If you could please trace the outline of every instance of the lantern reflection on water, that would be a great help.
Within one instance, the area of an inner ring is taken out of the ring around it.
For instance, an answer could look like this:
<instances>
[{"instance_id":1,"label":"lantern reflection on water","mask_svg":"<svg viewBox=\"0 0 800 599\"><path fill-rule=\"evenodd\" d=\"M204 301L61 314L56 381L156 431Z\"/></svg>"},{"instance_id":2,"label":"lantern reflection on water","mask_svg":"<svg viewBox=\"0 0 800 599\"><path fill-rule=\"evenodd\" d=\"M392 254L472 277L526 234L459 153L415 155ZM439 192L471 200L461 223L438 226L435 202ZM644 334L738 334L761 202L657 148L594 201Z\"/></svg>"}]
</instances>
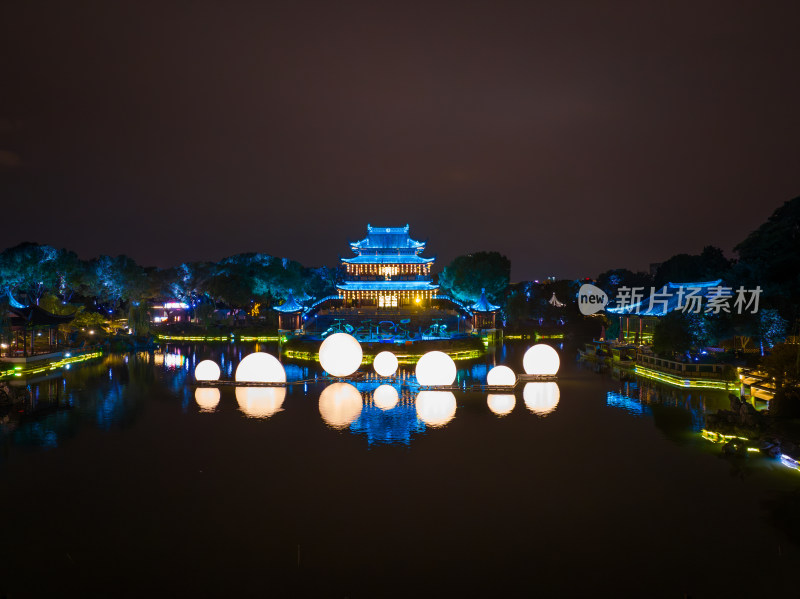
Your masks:
<instances>
[{"instance_id":1,"label":"lantern reflection on water","mask_svg":"<svg viewBox=\"0 0 800 599\"><path fill-rule=\"evenodd\" d=\"M384 411L393 409L397 405L399 398L398 391L393 386L384 384L376 388L373 393L373 401L374 405Z\"/></svg>"},{"instance_id":2,"label":"lantern reflection on water","mask_svg":"<svg viewBox=\"0 0 800 599\"><path fill-rule=\"evenodd\" d=\"M453 393L448 391L421 391L416 398L416 408L418 417L428 425L434 427L443 426L452 420L456 411L456 399Z\"/></svg>"},{"instance_id":3,"label":"lantern reflection on water","mask_svg":"<svg viewBox=\"0 0 800 599\"><path fill-rule=\"evenodd\" d=\"M268 418L280 410L284 401L286 394L286 387L237 387L235 391L237 402L240 408L248 417L255 418Z\"/></svg>"},{"instance_id":4,"label":"lantern reflection on water","mask_svg":"<svg viewBox=\"0 0 800 599\"><path fill-rule=\"evenodd\" d=\"M220 391L216 388L197 388L195 392L195 399L198 406L200 407L202 411L214 411L220 400Z\"/></svg>"},{"instance_id":5,"label":"lantern reflection on water","mask_svg":"<svg viewBox=\"0 0 800 599\"><path fill-rule=\"evenodd\" d=\"M512 394L489 394L487 397L487 402L488 406L492 412L499 416L502 416L510 413L515 406L516 402L515 396Z\"/></svg>"},{"instance_id":6,"label":"lantern reflection on water","mask_svg":"<svg viewBox=\"0 0 800 599\"><path fill-rule=\"evenodd\" d=\"M542 416L552 413L556 408L560 399L560 391L557 383L553 382L530 382L525 385L523 392L523 398L528 409L537 414Z\"/></svg>"},{"instance_id":7,"label":"lantern reflection on water","mask_svg":"<svg viewBox=\"0 0 800 599\"><path fill-rule=\"evenodd\" d=\"M327 386L322 392L319 399L319 411L324 421L330 426L338 429L345 428L360 415L362 408L362 398L356 387L348 383L339 382Z\"/></svg>"}]
</instances>

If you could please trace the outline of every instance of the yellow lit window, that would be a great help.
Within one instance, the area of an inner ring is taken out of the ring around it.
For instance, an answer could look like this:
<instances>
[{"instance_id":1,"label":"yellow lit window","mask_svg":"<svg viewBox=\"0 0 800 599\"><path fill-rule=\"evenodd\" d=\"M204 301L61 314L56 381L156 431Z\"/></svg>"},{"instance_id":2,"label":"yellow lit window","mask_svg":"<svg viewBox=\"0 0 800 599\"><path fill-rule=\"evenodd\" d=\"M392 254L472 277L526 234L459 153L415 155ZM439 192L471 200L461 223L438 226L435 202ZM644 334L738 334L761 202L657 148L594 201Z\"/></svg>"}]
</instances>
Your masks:
<instances>
[{"instance_id":1,"label":"yellow lit window","mask_svg":"<svg viewBox=\"0 0 800 599\"><path fill-rule=\"evenodd\" d=\"M379 307L398 307L398 300L397 296L393 295L382 295L378 297Z\"/></svg>"}]
</instances>

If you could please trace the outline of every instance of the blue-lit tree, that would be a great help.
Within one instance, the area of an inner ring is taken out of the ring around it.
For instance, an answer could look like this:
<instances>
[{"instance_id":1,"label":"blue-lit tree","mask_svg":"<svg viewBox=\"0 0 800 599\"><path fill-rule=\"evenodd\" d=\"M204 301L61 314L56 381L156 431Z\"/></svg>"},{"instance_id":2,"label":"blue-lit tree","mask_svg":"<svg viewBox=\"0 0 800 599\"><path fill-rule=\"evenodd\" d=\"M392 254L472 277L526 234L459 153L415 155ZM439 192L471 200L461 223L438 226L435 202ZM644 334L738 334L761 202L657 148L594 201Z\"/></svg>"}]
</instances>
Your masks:
<instances>
[{"instance_id":1,"label":"blue-lit tree","mask_svg":"<svg viewBox=\"0 0 800 599\"><path fill-rule=\"evenodd\" d=\"M54 266L59 255L59 250L49 246L26 242L6 250L0 254L0 283L5 294L11 293L17 296L24 295L31 302L38 304L39 300L48 290L55 291L59 285L59 278L58 273Z\"/></svg>"},{"instance_id":2,"label":"blue-lit tree","mask_svg":"<svg viewBox=\"0 0 800 599\"><path fill-rule=\"evenodd\" d=\"M509 285L511 264L508 258L497 252L487 252L483 251L457 257L447 266L443 270L439 277L439 283L443 290L462 302L473 303L480 298L482 289L486 289L486 295L490 302L501 305L505 304L505 297Z\"/></svg>"}]
</instances>

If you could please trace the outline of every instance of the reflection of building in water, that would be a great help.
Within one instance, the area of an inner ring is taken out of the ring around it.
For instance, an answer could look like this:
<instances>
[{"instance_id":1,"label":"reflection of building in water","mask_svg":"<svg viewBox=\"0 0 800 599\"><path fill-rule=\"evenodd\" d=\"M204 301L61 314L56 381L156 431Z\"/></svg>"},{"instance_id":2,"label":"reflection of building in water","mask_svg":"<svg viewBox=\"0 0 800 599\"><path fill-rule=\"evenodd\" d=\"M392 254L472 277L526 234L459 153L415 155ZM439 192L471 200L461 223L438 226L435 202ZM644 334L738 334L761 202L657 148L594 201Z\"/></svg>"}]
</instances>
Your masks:
<instances>
[{"instance_id":1,"label":"reflection of building in water","mask_svg":"<svg viewBox=\"0 0 800 599\"><path fill-rule=\"evenodd\" d=\"M413 435L424 432L426 428L425 424L418 418L414 398L408 389L399 390L397 386L383 385L377 386L373 385L373 390L364 393L364 405L358 418L350 426L350 432L365 435L369 444L409 444ZM392 399L397 398L390 408L390 402L385 400L388 396ZM394 390L393 394L388 392L387 388Z\"/></svg>"},{"instance_id":2,"label":"reflection of building in water","mask_svg":"<svg viewBox=\"0 0 800 599\"><path fill-rule=\"evenodd\" d=\"M639 416L649 413L649 409L638 401L624 394L611 391L607 391L607 405L614 408L621 409L633 415Z\"/></svg>"},{"instance_id":3,"label":"reflection of building in water","mask_svg":"<svg viewBox=\"0 0 800 599\"><path fill-rule=\"evenodd\" d=\"M607 406L624 409L630 413L651 415L667 428L676 429L680 427L697 431L705 427L705 417L708 410L727 409L729 404L725 391L710 389L683 389L653 382L643 379L638 382L632 381L623 383L619 393L607 392ZM677 408L686 414L686 418L680 418L676 412L671 415L664 410L669 408Z\"/></svg>"}]
</instances>

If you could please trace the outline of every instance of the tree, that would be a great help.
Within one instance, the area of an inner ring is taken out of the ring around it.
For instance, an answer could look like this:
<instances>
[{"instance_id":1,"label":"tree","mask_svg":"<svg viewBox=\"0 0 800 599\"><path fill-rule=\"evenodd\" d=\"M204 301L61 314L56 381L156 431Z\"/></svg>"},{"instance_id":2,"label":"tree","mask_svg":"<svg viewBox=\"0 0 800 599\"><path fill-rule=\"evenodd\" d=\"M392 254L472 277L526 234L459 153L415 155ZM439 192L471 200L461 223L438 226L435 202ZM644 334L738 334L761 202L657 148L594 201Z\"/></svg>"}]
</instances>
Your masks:
<instances>
[{"instance_id":1,"label":"tree","mask_svg":"<svg viewBox=\"0 0 800 599\"><path fill-rule=\"evenodd\" d=\"M249 308L252 297L252 292L248 280L229 274L219 274L209 280L205 286L205 291L214 301L226 304L232 308L238 309Z\"/></svg>"},{"instance_id":2,"label":"tree","mask_svg":"<svg viewBox=\"0 0 800 599\"><path fill-rule=\"evenodd\" d=\"M523 324L528 317L529 313L529 308L528 299L524 290L520 289L514 289L509 295L506 303L505 312L509 324L515 327Z\"/></svg>"},{"instance_id":3,"label":"tree","mask_svg":"<svg viewBox=\"0 0 800 599\"><path fill-rule=\"evenodd\" d=\"M768 220L734 248L739 253L739 262L736 269L738 279L750 289L759 284L764 291L764 297L767 303L780 310L782 316L794 322L800 302L800 196L787 202L773 213Z\"/></svg>"},{"instance_id":4,"label":"tree","mask_svg":"<svg viewBox=\"0 0 800 599\"><path fill-rule=\"evenodd\" d=\"M640 272L634 272L627 269L613 269L601 273L597 278L597 286L605 291L612 300L617 294L618 287L641 287L647 289L653 286L653 279L648 273Z\"/></svg>"},{"instance_id":5,"label":"tree","mask_svg":"<svg viewBox=\"0 0 800 599\"><path fill-rule=\"evenodd\" d=\"M480 297L482 288L486 290L487 299L492 302L498 304L504 303L506 291L509 285L511 263L506 257L497 252L481 252L459 256L443 269L439 277L439 284L448 293L462 302L469 303L477 301Z\"/></svg>"},{"instance_id":6,"label":"tree","mask_svg":"<svg viewBox=\"0 0 800 599\"><path fill-rule=\"evenodd\" d=\"M779 343L773 347L772 351L762 361L762 367L775 381L776 389L780 389L785 386L796 387L800 384L800 345L794 344Z\"/></svg>"},{"instance_id":7,"label":"tree","mask_svg":"<svg viewBox=\"0 0 800 599\"><path fill-rule=\"evenodd\" d=\"M80 259L74 252L62 248L57 254L51 264L56 276L56 288L50 291L61 297L63 302L69 303L75 294L82 296L91 295L93 278L90 273L88 263Z\"/></svg>"},{"instance_id":8,"label":"tree","mask_svg":"<svg viewBox=\"0 0 800 599\"><path fill-rule=\"evenodd\" d=\"M721 249L713 246L706 246L699 255L680 254L676 255L663 262L658 268L655 277L655 286L662 287L670 282L680 283L715 280L726 276L731 266L731 262L725 257Z\"/></svg>"},{"instance_id":9,"label":"tree","mask_svg":"<svg viewBox=\"0 0 800 599\"><path fill-rule=\"evenodd\" d=\"M54 291L58 288L58 274L53 267L60 252L51 246L25 242L11 248L7 249L0 254L0 281L4 292L16 295L24 294L29 301L37 304L42 295L49 290Z\"/></svg>"},{"instance_id":10,"label":"tree","mask_svg":"<svg viewBox=\"0 0 800 599\"><path fill-rule=\"evenodd\" d=\"M766 347L771 348L778 342L785 339L788 323L779 313L776 309L764 308L759 311L758 316L759 337Z\"/></svg>"},{"instance_id":11,"label":"tree","mask_svg":"<svg viewBox=\"0 0 800 599\"><path fill-rule=\"evenodd\" d=\"M141 335L149 333L150 329L150 315L145 305L141 304L135 305L132 302L128 311L128 327L133 330L135 335Z\"/></svg>"},{"instance_id":12,"label":"tree","mask_svg":"<svg viewBox=\"0 0 800 599\"><path fill-rule=\"evenodd\" d=\"M95 295L100 302L107 304L110 316L116 310L120 302L130 300L139 301L144 298L147 287L147 280L146 271L128 256L122 255L113 258L104 254L90 262L91 273L95 278Z\"/></svg>"},{"instance_id":13,"label":"tree","mask_svg":"<svg viewBox=\"0 0 800 599\"><path fill-rule=\"evenodd\" d=\"M692 334L689 321L682 312L673 311L660 318L655 326L653 340L653 349L656 354L664 356L670 356L675 353L683 353L692 347Z\"/></svg>"},{"instance_id":14,"label":"tree","mask_svg":"<svg viewBox=\"0 0 800 599\"><path fill-rule=\"evenodd\" d=\"M325 266L322 267L306 269L306 280L304 290L306 294L315 299L319 299L336 293L336 271Z\"/></svg>"}]
</instances>

